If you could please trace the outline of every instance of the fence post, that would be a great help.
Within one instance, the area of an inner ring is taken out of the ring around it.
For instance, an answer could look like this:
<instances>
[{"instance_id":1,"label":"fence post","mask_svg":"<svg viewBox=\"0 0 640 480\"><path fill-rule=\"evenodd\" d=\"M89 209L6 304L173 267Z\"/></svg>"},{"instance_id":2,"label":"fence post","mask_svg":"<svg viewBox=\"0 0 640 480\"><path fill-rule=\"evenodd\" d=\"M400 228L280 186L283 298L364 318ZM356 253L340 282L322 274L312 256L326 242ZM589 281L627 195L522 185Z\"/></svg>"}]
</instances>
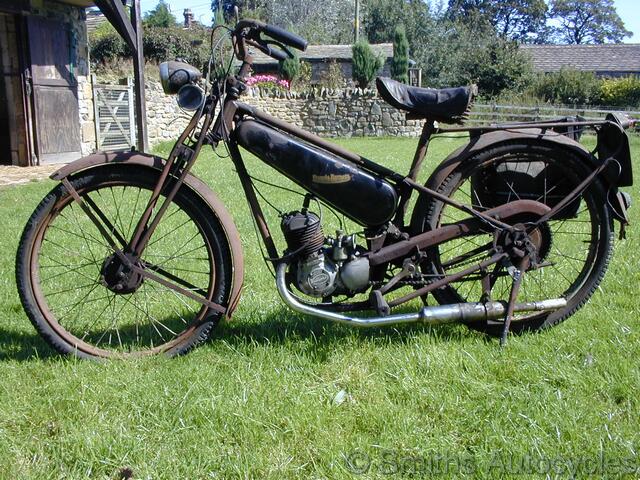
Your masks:
<instances>
[{"instance_id":1,"label":"fence post","mask_svg":"<svg viewBox=\"0 0 640 480\"><path fill-rule=\"evenodd\" d=\"M129 121L131 145L134 146L137 144L137 137L134 107L134 85L132 77L127 77L127 82L129 105ZM146 125L146 119L145 122Z\"/></svg>"},{"instance_id":2,"label":"fence post","mask_svg":"<svg viewBox=\"0 0 640 480\"><path fill-rule=\"evenodd\" d=\"M97 89L97 78L95 74L91 74L91 88L93 101L94 115L94 125L96 140L96 148L99 152L101 149L100 126L99 115L99 111Z\"/></svg>"}]
</instances>

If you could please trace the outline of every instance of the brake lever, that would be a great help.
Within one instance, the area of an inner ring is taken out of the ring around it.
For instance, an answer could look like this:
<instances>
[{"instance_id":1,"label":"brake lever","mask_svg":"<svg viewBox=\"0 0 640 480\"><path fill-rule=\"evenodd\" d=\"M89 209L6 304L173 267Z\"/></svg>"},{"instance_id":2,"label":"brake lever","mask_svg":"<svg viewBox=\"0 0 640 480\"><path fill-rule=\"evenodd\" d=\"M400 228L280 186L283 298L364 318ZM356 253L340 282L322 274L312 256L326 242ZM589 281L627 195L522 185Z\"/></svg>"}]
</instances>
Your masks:
<instances>
[{"instance_id":1,"label":"brake lever","mask_svg":"<svg viewBox=\"0 0 640 480\"><path fill-rule=\"evenodd\" d=\"M271 56L271 52L275 52L276 56L279 50L288 56L288 58L294 58L294 54L282 43L273 39L266 39L261 36L261 31L251 28L244 36L246 41L249 45L253 46L269 56ZM271 45L277 46L278 50L272 50Z\"/></svg>"},{"instance_id":2,"label":"brake lever","mask_svg":"<svg viewBox=\"0 0 640 480\"><path fill-rule=\"evenodd\" d=\"M288 58L294 58L294 54L290 51L288 47L283 44L282 43L275 40L267 40L261 39L266 46L273 45L277 46L280 50L287 54Z\"/></svg>"},{"instance_id":3,"label":"brake lever","mask_svg":"<svg viewBox=\"0 0 640 480\"><path fill-rule=\"evenodd\" d=\"M293 58L293 55L286 48L282 47L279 43L275 42L258 41L246 39L245 41L247 44L256 48L265 54L279 61L283 61L288 58ZM273 49L269 44L276 44L282 48L277 49Z\"/></svg>"}]
</instances>

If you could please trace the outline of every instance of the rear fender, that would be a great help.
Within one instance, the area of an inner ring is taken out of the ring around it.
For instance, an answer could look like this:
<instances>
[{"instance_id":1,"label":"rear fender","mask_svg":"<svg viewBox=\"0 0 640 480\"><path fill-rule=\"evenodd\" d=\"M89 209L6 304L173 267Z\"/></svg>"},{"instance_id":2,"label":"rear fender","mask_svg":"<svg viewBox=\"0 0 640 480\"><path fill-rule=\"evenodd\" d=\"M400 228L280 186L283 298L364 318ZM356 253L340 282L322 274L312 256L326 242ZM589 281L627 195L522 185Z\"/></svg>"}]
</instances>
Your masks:
<instances>
[{"instance_id":1,"label":"rear fender","mask_svg":"<svg viewBox=\"0 0 640 480\"><path fill-rule=\"evenodd\" d=\"M232 287L226 314L226 318L230 319L239 302L243 281L244 266L243 261L243 253L239 233L232 218L223 204L210 188L203 181L188 173L184 183L201 197L219 219L229 242L232 258L233 271L232 280ZM97 153L79 159L61 168L52 174L50 178L60 181L67 177L86 170L117 164L134 165L161 171L167 162L163 158L139 152L131 151L127 152L107 153Z\"/></svg>"},{"instance_id":2,"label":"rear fender","mask_svg":"<svg viewBox=\"0 0 640 480\"><path fill-rule=\"evenodd\" d=\"M496 131L473 137L470 142L451 153L434 171L428 179L426 186L431 189L436 188L457 168L466 161L483 150L495 147L511 141L519 141L559 147L573 152L591 168L597 166L598 161L583 145L563 135L551 136L542 134L542 130L536 129Z\"/></svg>"},{"instance_id":3,"label":"rear fender","mask_svg":"<svg viewBox=\"0 0 640 480\"><path fill-rule=\"evenodd\" d=\"M470 142L454 151L436 168L427 181L426 186L435 190L454 171L465 162L483 150L496 147L513 141L550 146L566 150L574 154L591 169L597 168L602 162L580 143L564 135L551 135L545 134L539 129L527 129L525 130L503 130L491 132L473 137ZM611 200L617 198L619 177L618 179L619 169L612 161L612 169L606 169L599 175L604 183L609 196L608 203L611 207ZM626 224L626 218L622 218L619 212L610 207L614 218ZM616 176L611 174L615 168ZM416 219L411 219L413 224Z\"/></svg>"}]
</instances>

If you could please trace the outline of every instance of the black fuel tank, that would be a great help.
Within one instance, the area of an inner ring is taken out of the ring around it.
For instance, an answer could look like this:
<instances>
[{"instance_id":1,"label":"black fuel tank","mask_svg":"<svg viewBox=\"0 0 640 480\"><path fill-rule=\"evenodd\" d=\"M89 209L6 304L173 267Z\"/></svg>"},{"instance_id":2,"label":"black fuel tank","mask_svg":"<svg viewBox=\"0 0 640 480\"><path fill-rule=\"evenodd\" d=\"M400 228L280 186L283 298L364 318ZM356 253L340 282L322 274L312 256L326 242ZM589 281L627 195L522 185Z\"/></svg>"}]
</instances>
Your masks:
<instances>
[{"instance_id":1,"label":"black fuel tank","mask_svg":"<svg viewBox=\"0 0 640 480\"><path fill-rule=\"evenodd\" d=\"M370 227L384 224L394 215L397 203L397 194L392 185L380 178L359 169L355 164L272 128L266 125L253 120L245 120L236 128L235 132L238 144L275 168L296 183L334 207L359 224Z\"/></svg>"}]
</instances>

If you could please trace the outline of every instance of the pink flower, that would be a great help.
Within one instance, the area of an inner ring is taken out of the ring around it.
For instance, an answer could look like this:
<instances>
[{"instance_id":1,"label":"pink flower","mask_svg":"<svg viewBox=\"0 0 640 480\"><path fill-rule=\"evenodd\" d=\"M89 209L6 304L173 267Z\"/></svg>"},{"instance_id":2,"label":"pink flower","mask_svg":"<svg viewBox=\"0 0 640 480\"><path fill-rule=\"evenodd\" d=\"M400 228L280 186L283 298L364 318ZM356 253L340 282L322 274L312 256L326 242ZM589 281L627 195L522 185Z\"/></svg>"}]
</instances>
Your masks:
<instances>
[{"instance_id":1,"label":"pink flower","mask_svg":"<svg viewBox=\"0 0 640 480\"><path fill-rule=\"evenodd\" d=\"M260 85L271 88L278 87L286 89L290 89L290 85L289 81L285 79L281 79L274 75L258 74L260 75L255 75L246 80L246 84L249 86Z\"/></svg>"}]
</instances>

